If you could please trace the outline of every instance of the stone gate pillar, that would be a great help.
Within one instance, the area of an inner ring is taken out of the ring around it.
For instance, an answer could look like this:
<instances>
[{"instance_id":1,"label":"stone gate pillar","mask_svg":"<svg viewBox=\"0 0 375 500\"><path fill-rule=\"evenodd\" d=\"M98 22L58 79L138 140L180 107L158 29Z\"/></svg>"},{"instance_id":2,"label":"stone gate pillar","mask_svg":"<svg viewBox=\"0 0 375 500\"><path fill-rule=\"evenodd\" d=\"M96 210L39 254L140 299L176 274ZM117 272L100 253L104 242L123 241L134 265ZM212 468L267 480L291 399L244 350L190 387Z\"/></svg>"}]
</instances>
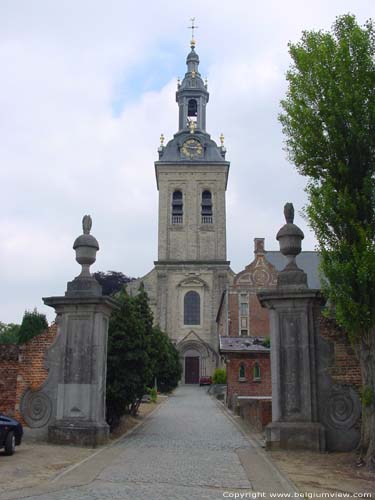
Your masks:
<instances>
[{"instance_id":1,"label":"stone gate pillar","mask_svg":"<svg viewBox=\"0 0 375 500\"><path fill-rule=\"evenodd\" d=\"M48 440L53 443L72 444L94 447L106 441L110 432L105 417L106 372L108 325L111 312L116 306L116 301L103 295L101 285L90 275L90 265L94 263L99 246L97 241L90 233L92 223L90 216L84 216L83 221L83 234L76 239L73 246L76 252L76 261L83 266L81 274L68 284L65 296L42 298L45 304L54 308L56 312L59 326L60 346L60 358L55 366L57 387L56 418L52 424L48 426Z\"/></svg>"},{"instance_id":2,"label":"stone gate pillar","mask_svg":"<svg viewBox=\"0 0 375 500\"><path fill-rule=\"evenodd\" d=\"M281 253L289 259L285 269L279 273L276 289L259 293L258 298L262 306L268 308L270 315L272 395L272 422L266 428L266 445L268 449L281 448L289 449L298 448L320 451L325 450L325 430L318 420L317 371L317 353L318 319L322 302L322 297L319 290L309 289L307 285L307 275L296 265L295 258L301 251L301 242L304 237L303 233L294 223L294 209L292 203L287 203L284 208L286 223L277 234Z\"/></svg>"}]
</instances>

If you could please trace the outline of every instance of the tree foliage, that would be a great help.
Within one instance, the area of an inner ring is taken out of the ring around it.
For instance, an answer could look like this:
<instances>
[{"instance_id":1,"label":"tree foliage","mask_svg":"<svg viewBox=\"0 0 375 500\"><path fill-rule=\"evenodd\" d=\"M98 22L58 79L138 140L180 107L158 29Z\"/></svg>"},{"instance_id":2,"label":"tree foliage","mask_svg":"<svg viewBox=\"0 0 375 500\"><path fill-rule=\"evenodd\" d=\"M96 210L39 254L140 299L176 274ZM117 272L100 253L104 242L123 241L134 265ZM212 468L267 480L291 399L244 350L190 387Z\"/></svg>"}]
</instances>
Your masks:
<instances>
[{"instance_id":1,"label":"tree foliage","mask_svg":"<svg viewBox=\"0 0 375 500\"><path fill-rule=\"evenodd\" d=\"M146 391L146 386L148 378L148 369L149 361L143 323L139 313L138 305L135 298L129 296L126 291L122 291L117 297L120 303L120 308L112 313L109 325L107 366L107 391L106 395L107 419L111 427L115 426L122 415L126 413L136 413L138 403Z\"/></svg>"},{"instance_id":2,"label":"tree foliage","mask_svg":"<svg viewBox=\"0 0 375 500\"><path fill-rule=\"evenodd\" d=\"M162 392L169 392L177 386L182 374L182 368L178 352L173 344L167 334L160 330L161 329L157 326L153 328L151 340L149 347L150 359L152 363L152 380L150 380L150 385L152 385L153 380L156 380L158 390Z\"/></svg>"},{"instance_id":3,"label":"tree foliage","mask_svg":"<svg viewBox=\"0 0 375 500\"><path fill-rule=\"evenodd\" d=\"M226 369L224 368L216 368L214 372L212 380L213 384L226 384L227 382L227 376Z\"/></svg>"},{"instance_id":4,"label":"tree foliage","mask_svg":"<svg viewBox=\"0 0 375 500\"><path fill-rule=\"evenodd\" d=\"M304 32L301 41L295 44L288 44L293 63L287 74L288 90L286 97L281 103L283 110L280 117L286 139L286 147L290 160L294 162L299 172L308 178L307 188L308 200L306 211L309 222L317 237L320 252L324 294L334 307L336 320L346 331L356 351L360 362L363 384L372 394L372 404L363 407L363 418L361 448L369 463L375 459L375 266L375 61L375 45L374 26L371 20L362 27L358 25L354 16L346 15L337 18L330 32L316 31Z\"/></svg>"},{"instance_id":5,"label":"tree foliage","mask_svg":"<svg viewBox=\"0 0 375 500\"><path fill-rule=\"evenodd\" d=\"M27 342L36 336L44 332L48 327L48 323L45 315L38 312L36 308L32 311L25 311L19 330L18 335L18 343L23 344Z\"/></svg>"},{"instance_id":6,"label":"tree foliage","mask_svg":"<svg viewBox=\"0 0 375 500\"><path fill-rule=\"evenodd\" d=\"M121 291L126 283L130 282L134 280L134 278L129 277L120 272L113 271L109 271L105 272L98 271L93 274L94 277L99 283L102 287L104 295L113 295Z\"/></svg>"},{"instance_id":7,"label":"tree foliage","mask_svg":"<svg viewBox=\"0 0 375 500\"><path fill-rule=\"evenodd\" d=\"M19 340L19 333L20 325L12 323L7 324L0 322L0 344L18 344Z\"/></svg>"},{"instance_id":8,"label":"tree foliage","mask_svg":"<svg viewBox=\"0 0 375 500\"><path fill-rule=\"evenodd\" d=\"M181 369L178 353L167 335L157 327L153 327L153 317L149 304L149 300L142 284L136 297L130 297L124 289L116 296L119 301L120 306L118 310L113 312L110 320L109 329L107 368L107 419L112 428L116 426L121 416L127 413L136 414L142 397L147 391L147 387L153 386L156 378L159 390L168 391L176 387L181 375Z\"/></svg>"}]
</instances>

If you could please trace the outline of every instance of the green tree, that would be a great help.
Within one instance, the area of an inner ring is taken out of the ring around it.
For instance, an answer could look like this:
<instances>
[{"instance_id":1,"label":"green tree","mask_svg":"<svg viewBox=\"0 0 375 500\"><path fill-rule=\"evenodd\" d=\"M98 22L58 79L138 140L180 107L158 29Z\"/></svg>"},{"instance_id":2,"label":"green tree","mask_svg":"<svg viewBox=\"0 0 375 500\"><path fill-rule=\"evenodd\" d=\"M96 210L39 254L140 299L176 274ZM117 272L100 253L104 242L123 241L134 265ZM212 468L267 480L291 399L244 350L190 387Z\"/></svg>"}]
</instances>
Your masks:
<instances>
[{"instance_id":1,"label":"green tree","mask_svg":"<svg viewBox=\"0 0 375 500\"><path fill-rule=\"evenodd\" d=\"M305 210L310 224L316 235L321 255L321 270L324 277L323 292L334 308L336 321L344 328L356 352L361 368L363 388L362 423L360 450L362 462L367 462L369 468L375 468L375 208L375 45L374 26L371 19L361 28L353 15L345 15L337 18L330 32L318 31L304 32L301 41L288 46L293 63L287 73L288 89L286 97L281 103L283 110L280 117L286 139L286 148L290 158L300 173L308 178L307 188L308 204Z\"/></svg>"},{"instance_id":2,"label":"green tree","mask_svg":"<svg viewBox=\"0 0 375 500\"><path fill-rule=\"evenodd\" d=\"M0 322L0 344L18 344L19 340L19 333L20 325L19 325L12 323L7 324L3 323Z\"/></svg>"},{"instance_id":3,"label":"green tree","mask_svg":"<svg viewBox=\"0 0 375 500\"><path fill-rule=\"evenodd\" d=\"M93 274L94 277L99 283L102 287L103 293L105 295L113 295L121 291L126 284L134 280L134 278L129 277L120 272L113 271L109 271L105 272L98 271Z\"/></svg>"},{"instance_id":4,"label":"green tree","mask_svg":"<svg viewBox=\"0 0 375 500\"><path fill-rule=\"evenodd\" d=\"M144 374L148 387L153 385L155 366L155 360L151 353L151 346L153 334L153 315L149 305L149 299L144 287L143 281L141 282L138 293L134 298L138 316L140 320L140 324L142 329L142 333L145 343L145 347L148 358L147 368L146 366Z\"/></svg>"},{"instance_id":5,"label":"green tree","mask_svg":"<svg viewBox=\"0 0 375 500\"><path fill-rule=\"evenodd\" d=\"M138 294L132 298L124 289L116 295L120 305L119 309L113 312L109 323L107 369L107 420L112 429L118 424L120 417L126 413L136 414L142 397L147 391L147 386L153 386L155 377L158 381L158 387L164 391L168 391L176 387L181 375L181 369L178 352L166 334L160 331L159 327L153 327L153 316L149 304L149 299L142 283Z\"/></svg>"},{"instance_id":6,"label":"green tree","mask_svg":"<svg viewBox=\"0 0 375 500\"><path fill-rule=\"evenodd\" d=\"M151 340L149 347L149 352L153 373L152 371L153 380L157 380L157 387L160 392L169 392L177 386L182 374L182 369L178 351L166 333L160 330L161 329L157 326L153 328Z\"/></svg>"},{"instance_id":7,"label":"green tree","mask_svg":"<svg viewBox=\"0 0 375 500\"><path fill-rule=\"evenodd\" d=\"M112 428L116 426L120 417L126 413L136 414L141 398L145 394L148 375L148 366L149 362L143 324L140 317L138 305L135 298L131 297L124 291L117 295L120 305L119 309L113 312L110 319L108 339L107 374L107 396L106 400L107 412L107 419Z\"/></svg>"},{"instance_id":8,"label":"green tree","mask_svg":"<svg viewBox=\"0 0 375 500\"><path fill-rule=\"evenodd\" d=\"M45 315L38 312L36 308L32 311L25 311L20 328L18 334L18 344L24 344L30 340L34 337L44 332L48 327L48 323Z\"/></svg>"}]
</instances>

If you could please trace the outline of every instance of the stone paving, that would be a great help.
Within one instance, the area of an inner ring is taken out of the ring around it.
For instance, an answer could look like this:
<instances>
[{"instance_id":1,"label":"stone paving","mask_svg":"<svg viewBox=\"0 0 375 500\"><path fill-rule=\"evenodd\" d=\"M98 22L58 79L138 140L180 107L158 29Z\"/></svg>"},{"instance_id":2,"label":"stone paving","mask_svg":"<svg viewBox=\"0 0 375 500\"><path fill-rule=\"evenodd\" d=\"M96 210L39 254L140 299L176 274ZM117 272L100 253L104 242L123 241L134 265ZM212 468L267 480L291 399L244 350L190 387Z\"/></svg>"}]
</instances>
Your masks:
<instances>
[{"instance_id":1,"label":"stone paving","mask_svg":"<svg viewBox=\"0 0 375 500\"><path fill-rule=\"evenodd\" d=\"M193 386L181 386L150 418L131 435L116 444L124 450L96 476L95 480L88 484L27 498L31 500L77 500L128 499L135 500L148 499L152 500L167 499L222 499L224 491L234 491L251 492L253 487L241 463L237 452L252 451L250 443L220 410L215 403L206 393L206 389Z\"/></svg>"}]
</instances>

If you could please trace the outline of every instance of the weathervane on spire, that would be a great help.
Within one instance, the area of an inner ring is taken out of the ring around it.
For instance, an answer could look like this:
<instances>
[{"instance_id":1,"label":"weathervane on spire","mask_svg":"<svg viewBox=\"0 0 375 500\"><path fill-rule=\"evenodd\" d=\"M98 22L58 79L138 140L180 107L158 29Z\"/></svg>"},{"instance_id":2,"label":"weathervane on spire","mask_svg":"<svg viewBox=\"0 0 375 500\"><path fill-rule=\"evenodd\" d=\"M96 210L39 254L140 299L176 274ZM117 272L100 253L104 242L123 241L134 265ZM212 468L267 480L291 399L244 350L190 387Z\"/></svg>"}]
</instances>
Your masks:
<instances>
[{"instance_id":1,"label":"weathervane on spire","mask_svg":"<svg viewBox=\"0 0 375 500\"><path fill-rule=\"evenodd\" d=\"M195 25L195 17L191 17L193 18L190 18L191 24L192 25L187 28L192 30L192 33L191 46L193 49L195 45L194 32L195 29L198 29L198 26Z\"/></svg>"}]
</instances>

